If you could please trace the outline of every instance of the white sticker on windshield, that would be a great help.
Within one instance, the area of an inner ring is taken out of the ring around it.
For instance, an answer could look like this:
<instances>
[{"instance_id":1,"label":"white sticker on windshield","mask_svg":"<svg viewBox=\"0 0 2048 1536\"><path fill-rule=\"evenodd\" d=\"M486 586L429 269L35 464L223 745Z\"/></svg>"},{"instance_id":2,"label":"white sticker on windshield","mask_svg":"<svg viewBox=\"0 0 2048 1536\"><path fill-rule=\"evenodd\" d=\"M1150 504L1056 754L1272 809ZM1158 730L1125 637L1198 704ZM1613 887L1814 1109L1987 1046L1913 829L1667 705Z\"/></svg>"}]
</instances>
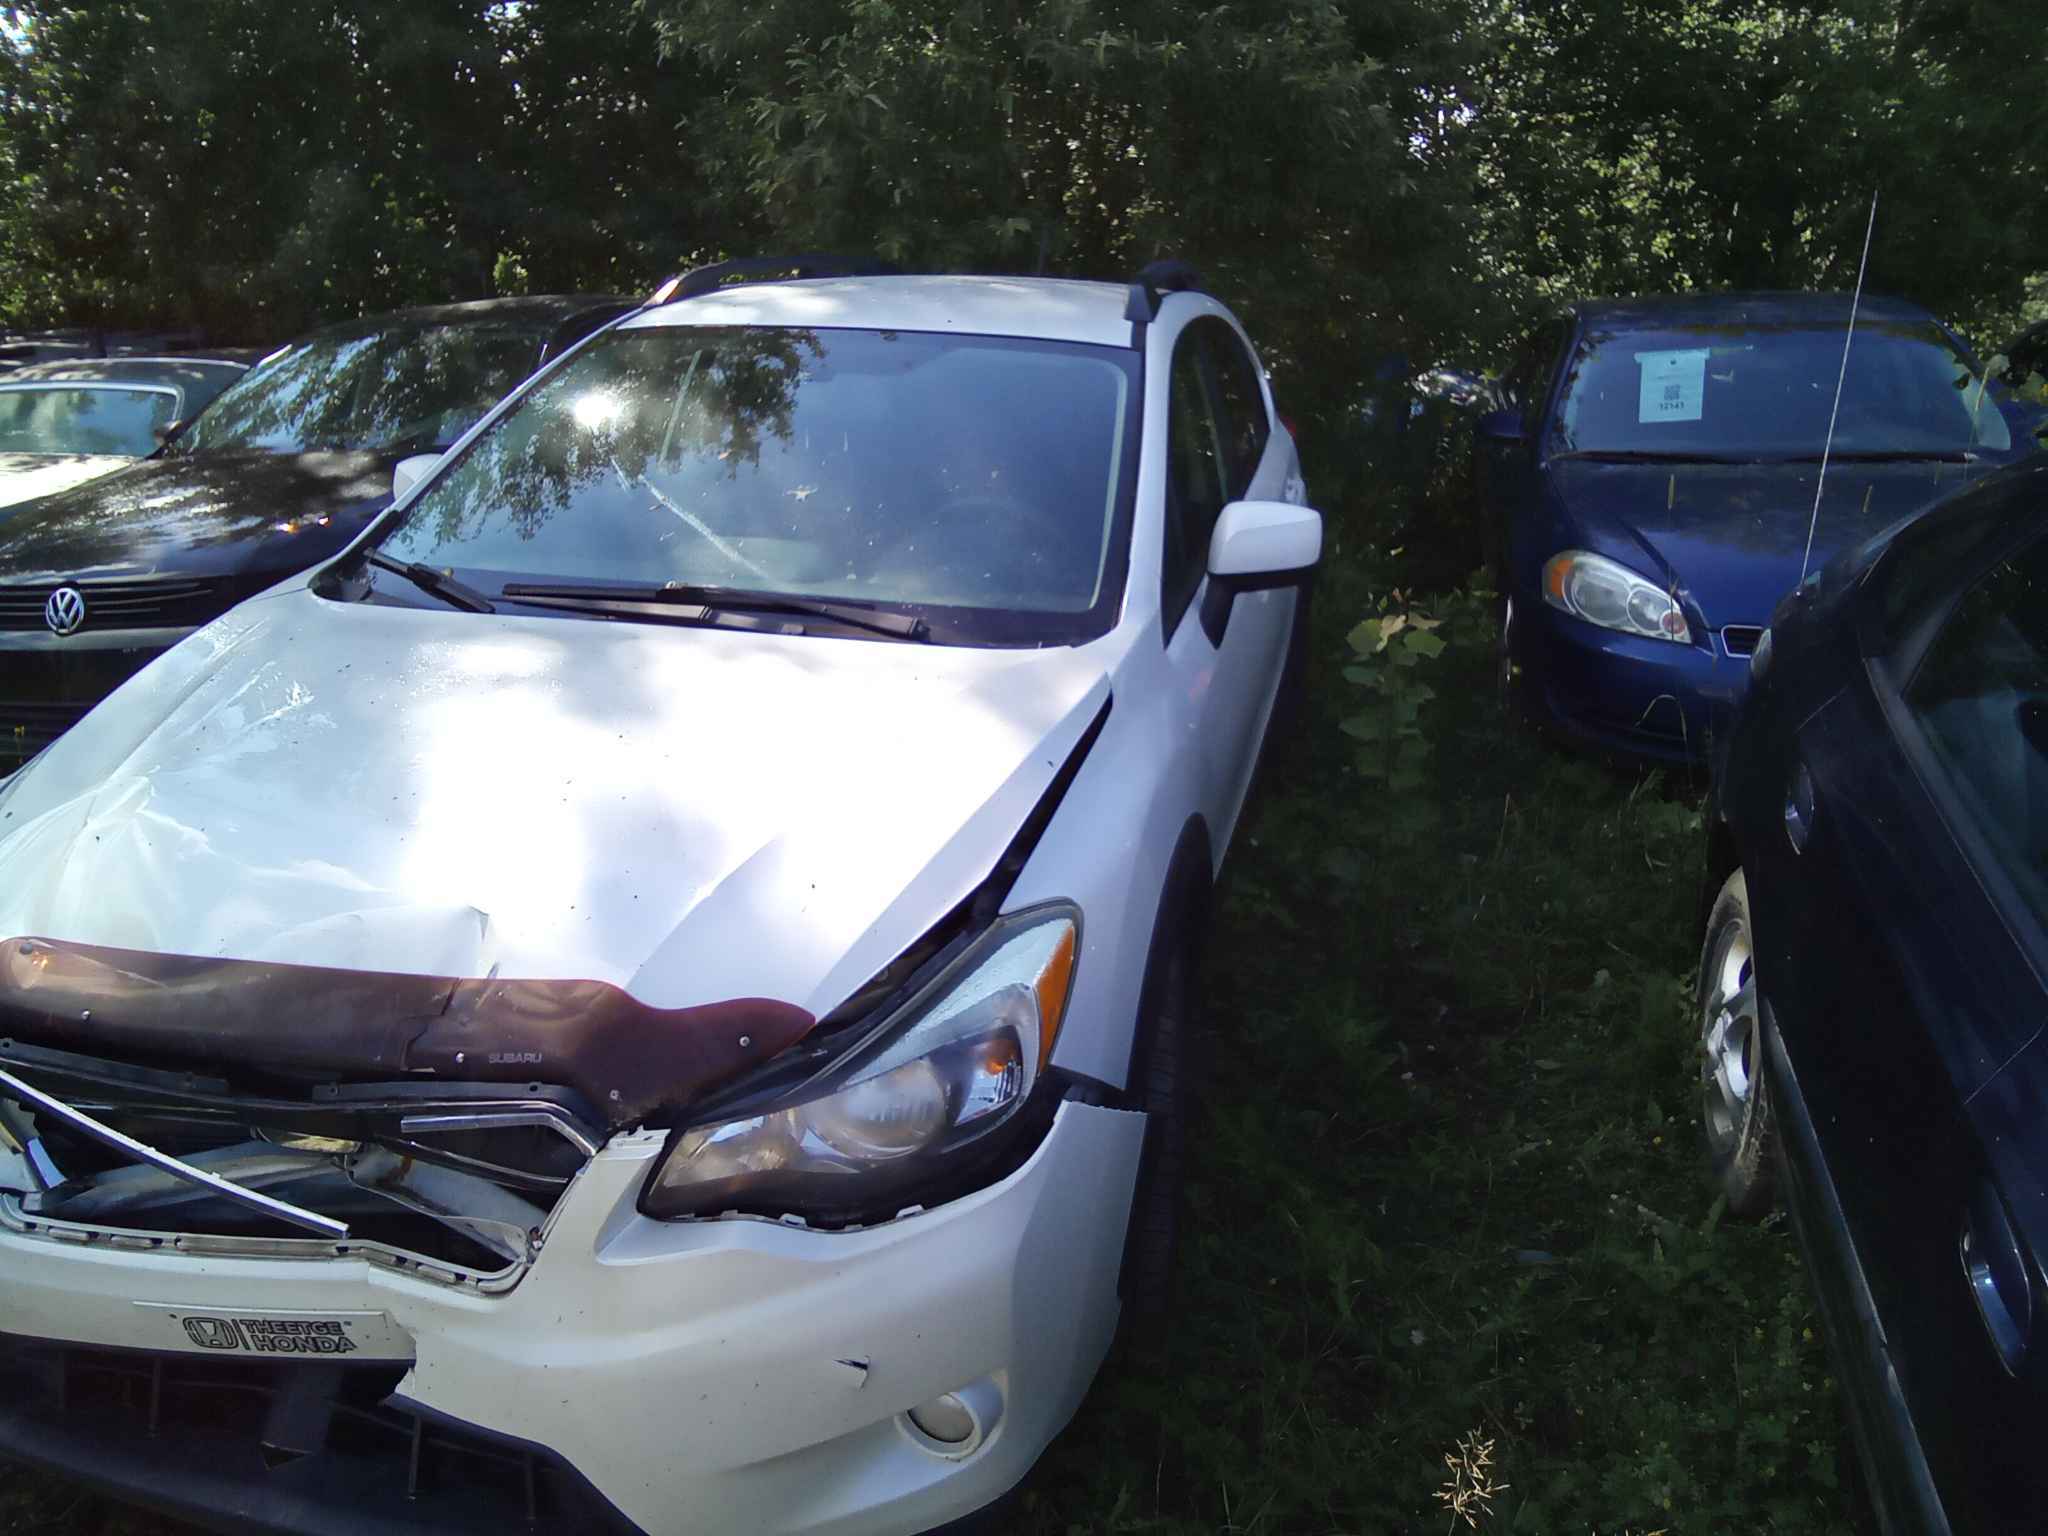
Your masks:
<instances>
[{"instance_id":1,"label":"white sticker on windshield","mask_svg":"<svg viewBox=\"0 0 2048 1536\"><path fill-rule=\"evenodd\" d=\"M1710 351L1698 350L1635 353L1641 370L1638 412L1638 423L1696 421L1702 419L1705 370Z\"/></svg>"}]
</instances>

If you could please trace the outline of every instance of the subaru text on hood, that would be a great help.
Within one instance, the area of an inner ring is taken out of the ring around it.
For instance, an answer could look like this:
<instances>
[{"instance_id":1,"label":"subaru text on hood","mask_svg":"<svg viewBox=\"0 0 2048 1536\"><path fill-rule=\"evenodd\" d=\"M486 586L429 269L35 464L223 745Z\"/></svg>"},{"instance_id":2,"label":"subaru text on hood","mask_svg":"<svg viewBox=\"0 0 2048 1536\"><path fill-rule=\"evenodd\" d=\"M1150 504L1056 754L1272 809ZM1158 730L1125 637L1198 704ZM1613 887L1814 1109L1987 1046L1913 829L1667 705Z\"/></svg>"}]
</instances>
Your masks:
<instances>
[{"instance_id":1,"label":"subaru text on hood","mask_svg":"<svg viewBox=\"0 0 2048 1536\"><path fill-rule=\"evenodd\" d=\"M1704 762L1709 735L1744 687L1748 658L1776 603L1830 555L2032 449L2032 439L2015 431L2016 403L1987 383L1961 344L1922 309L1865 295L1843 371L1849 295L1735 295L1585 302L1531 338L1501 383L1504 408L1480 419L1478 460L1488 564L1501 597L1500 688L1509 710L1574 743L1654 757ZM1824 449L1828 456L1825 496L1813 518Z\"/></svg>"},{"instance_id":2,"label":"subaru text on hood","mask_svg":"<svg viewBox=\"0 0 2048 1536\"><path fill-rule=\"evenodd\" d=\"M1197 934L1288 668L1322 528L1246 337L1229 313L1173 263L1124 284L966 277L831 278L683 288L583 344L507 401L339 559L240 606L143 671L0 792L0 1296L0 1448L205 1517L263 1499L261 1525L332 1532L391 1521L654 1531L900 1533L950 1523L1011 1489L1078 1406L1124 1312L1162 1316L1182 1159L1181 1045ZM205 1455L190 1440L209 1374L231 1357L276 1406ZM102 1364L145 1359L176 1404L135 1424L90 1393Z\"/></svg>"},{"instance_id":3,"label":"subaru text on hood","mask_svg":"<svg viewBox=\"0 0 2048 1536\"><path fill-rule=\"evenodd\" d=\"M336 553L391 501L395 471L406 459L441 452L542 362L629 306L623 299L537 297L420 309L332 327L282 349L227 389L159 453L101 480L0 511L0 772L12 767L63 731L103 695L158 654L243 598Z\"/></svg>"}]
</instances>

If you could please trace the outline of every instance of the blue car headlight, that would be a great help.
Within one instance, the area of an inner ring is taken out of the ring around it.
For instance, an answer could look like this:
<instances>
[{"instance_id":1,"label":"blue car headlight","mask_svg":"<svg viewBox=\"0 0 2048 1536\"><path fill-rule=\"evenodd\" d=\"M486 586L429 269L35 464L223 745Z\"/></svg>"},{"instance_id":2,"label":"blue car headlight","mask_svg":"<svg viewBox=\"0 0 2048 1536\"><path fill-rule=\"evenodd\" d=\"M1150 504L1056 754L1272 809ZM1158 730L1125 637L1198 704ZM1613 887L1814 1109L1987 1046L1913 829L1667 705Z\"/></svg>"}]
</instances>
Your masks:
<instances>
[{"instance_id":1,"label":"blue car headlight","mask_svg":"<svg viewBox=\"0 0 2048 1536\"><path fill-rule=\"evenodd\" d=\"M1688 644L1692 639L1687 621L1674 595L1651 580L1606 557L1582 550L1566 550L1550 558L1543 571L1543 596L1550 605L1595 625L1643 637Z\"/></svg>"}]
</instances>

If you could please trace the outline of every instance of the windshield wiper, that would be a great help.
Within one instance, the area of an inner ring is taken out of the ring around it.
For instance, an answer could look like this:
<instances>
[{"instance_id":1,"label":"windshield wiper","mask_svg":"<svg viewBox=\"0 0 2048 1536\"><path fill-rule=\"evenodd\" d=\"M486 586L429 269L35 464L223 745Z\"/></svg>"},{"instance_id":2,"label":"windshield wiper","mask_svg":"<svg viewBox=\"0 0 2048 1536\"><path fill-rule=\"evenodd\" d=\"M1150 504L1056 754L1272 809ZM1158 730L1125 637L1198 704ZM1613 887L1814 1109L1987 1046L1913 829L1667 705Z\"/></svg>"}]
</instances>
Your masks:
<instances>
[{"instance_id":1,"label":"windshield wiper","mask_svg":"<svg viewBox=\"0 0 2048 1536\"><path fill-rule=\"evenodd\" d=\"M1550 454L1551 460L1584 460L1621 463L1698 463L1745 464L1759 462L1753 455L1719 454L1696 451L1676 451L1621 449L1567 449Z\"/></svg>"},{"instance_id":2,"label":"windshield wiper","mask_svg":"<svg viewBox=\"0 0 2048 1536\"><path fill-rule=\"evenodd\" d=\"M713 611L754 611L815 618L899 640L928 641L931 627L922 617L884 612L859 604L716 586L696 586L675 583L619 586L509 583L501 590L503 599L536 605L602 611L648 606L688 606Z\"/></svg>"},{"instance_id":3,"label":"windshield wiper","mask_svg":"<svg viewBox=\"0 0 2048 1536\"><path fill-rule=\"evenodd\" d=\"M400 561L372 549L365 558L370 565L398 575L420 588L456 607L474 612L491 613L496 611L493 602L474 588L454 577L452 573L435 569L422 563Z\"/></svg>"}]
</instances>

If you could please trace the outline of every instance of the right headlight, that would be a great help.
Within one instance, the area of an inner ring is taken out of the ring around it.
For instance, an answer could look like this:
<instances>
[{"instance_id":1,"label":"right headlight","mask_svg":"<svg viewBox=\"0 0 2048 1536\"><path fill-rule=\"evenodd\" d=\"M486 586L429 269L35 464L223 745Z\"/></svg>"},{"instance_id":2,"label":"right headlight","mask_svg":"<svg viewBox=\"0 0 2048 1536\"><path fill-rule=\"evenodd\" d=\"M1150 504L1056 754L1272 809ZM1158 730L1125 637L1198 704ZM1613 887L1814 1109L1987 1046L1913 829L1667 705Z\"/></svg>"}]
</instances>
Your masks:
<instances>
[{"instance_id":1,"label":"right headlight","mask_svg":"<svg viewBox=\"0 0 2048 1536\"><path fill-rule=\"evenodd\" d=\"M1543 595L1550 605L1599 626L1644 637L1688 644L1691 640L1689 626L1675 597L1658 584L1606 557L1582 550L1566 550L1550 558L1543 571Z\"/></svg>"},{"instance_id":2,"label":"right headlight","mask_svg":"<svg viewBox=\"0 0 2048 1536\"><path fill-rule=\"evenodd\" d=\"M887 1022L852 1044L846 1056L769 1107L680 1129L672 1138L642 1195L643 1212L670 1219L735 1212L841 1221L885 1219L933 1188L956 1182L960 1169L1023 1114L1045 1072L1071 990L1079 933L1078 911L1058 904L1003 918Z\"/></svg>"}]
</instances>

